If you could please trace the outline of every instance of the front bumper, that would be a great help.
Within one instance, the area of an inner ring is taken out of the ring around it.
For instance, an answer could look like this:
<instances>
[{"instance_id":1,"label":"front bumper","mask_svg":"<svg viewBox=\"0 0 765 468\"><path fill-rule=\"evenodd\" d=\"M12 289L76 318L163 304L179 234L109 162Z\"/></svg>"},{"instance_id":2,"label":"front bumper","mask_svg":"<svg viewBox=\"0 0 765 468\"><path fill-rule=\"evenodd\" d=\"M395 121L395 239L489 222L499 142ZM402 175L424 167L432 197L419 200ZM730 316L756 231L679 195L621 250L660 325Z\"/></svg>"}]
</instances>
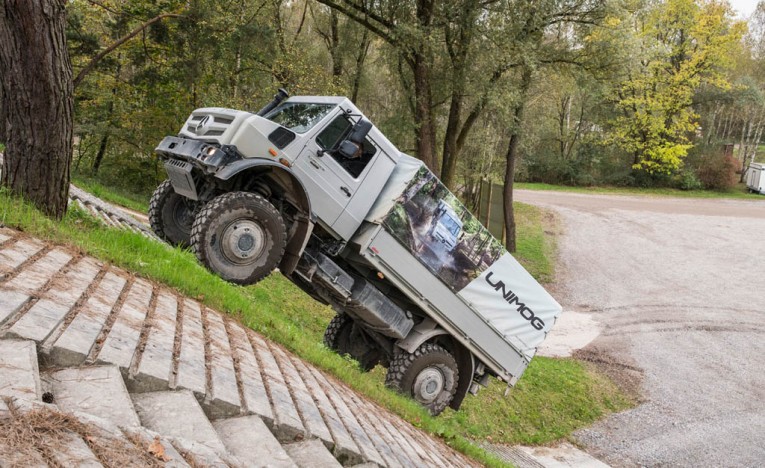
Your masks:
<instances>
[{"instance_id":1,"label":"front bumper","mask_svg":"<svg viewBox=\"0 0 765 468\"><path fill-rule=\"evenodd\" d=\"M164 165L176 193L192 200L198 200L196 179L201 176L213 175L221 168L241 158L234 146L213 144L197 140L168 136L163 139L155 149L160 158L164 160Z\"/></svg>"}]
</instances>

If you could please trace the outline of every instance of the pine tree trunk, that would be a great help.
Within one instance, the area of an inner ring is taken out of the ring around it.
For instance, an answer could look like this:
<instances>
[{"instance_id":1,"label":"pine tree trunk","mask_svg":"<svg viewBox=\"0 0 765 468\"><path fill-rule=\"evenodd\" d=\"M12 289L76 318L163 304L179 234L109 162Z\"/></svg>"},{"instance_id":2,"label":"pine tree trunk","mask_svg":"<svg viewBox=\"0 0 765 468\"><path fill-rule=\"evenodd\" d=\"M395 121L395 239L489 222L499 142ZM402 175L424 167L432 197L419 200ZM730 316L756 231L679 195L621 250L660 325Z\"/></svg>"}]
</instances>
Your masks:
<instances>
[{"instance_id":1,"label":"pine tree trunk","mask_svg":"<svg viewBox=\"0 0 765 468\"><path fill-rule=\"evenodd\" d=\"M0 0L0 64L3 102L2 125L6 147L1 183L15 193L25 196L47 214L58 219L62 218L66 211L70 176L69 168L72 156L73 118L73 99L72 70L66 45L65 28L65 0Z\"/></svg>"}]
</instances>

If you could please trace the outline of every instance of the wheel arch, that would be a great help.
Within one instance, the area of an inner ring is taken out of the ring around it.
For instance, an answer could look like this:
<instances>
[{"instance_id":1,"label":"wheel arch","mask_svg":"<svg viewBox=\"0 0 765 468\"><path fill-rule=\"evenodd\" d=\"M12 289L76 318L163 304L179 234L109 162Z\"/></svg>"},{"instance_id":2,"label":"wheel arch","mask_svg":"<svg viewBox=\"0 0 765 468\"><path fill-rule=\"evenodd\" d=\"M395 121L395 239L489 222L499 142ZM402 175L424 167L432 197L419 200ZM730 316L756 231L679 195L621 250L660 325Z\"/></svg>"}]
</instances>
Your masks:
<instances>
[{"instance_id":1,"label":"wheel arch","mask_svg":"<svg viewBox=\"0 0 765 468\"><path fill-rule=\"evenodd\" d=\"M280 272L289 276L294 270L313 230L314 225L310 199L304 185L290 168L278 162L264 159L244 159L235 162L221 169L215 176L219 180L234 184L249 179L261 179L271 190L275 189L280 192L288 195L288 201L298 209L299 213L295 220L297 227L292 235L288 240L282 260L279 265Z\"/></svg>"}]
</instances>

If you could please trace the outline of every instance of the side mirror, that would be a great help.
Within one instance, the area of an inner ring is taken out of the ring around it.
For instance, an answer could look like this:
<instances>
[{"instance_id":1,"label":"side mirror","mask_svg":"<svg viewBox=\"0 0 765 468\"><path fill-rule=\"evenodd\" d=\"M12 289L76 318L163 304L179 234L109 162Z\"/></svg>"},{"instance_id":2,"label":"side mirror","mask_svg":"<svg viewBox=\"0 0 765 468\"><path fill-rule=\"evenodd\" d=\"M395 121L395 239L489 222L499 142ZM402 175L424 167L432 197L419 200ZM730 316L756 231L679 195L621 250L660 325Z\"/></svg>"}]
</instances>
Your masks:
<instances>
[{"instance_id":1,"label":"side mirror","mask_svg":"<svg viewBox=\"0 0 765 468\"><path fill-rule=\"evenodd\" d=\"M362 119L354 125L347 139L340 143L337 151L342 156L349 159L356 157L356 155L362 147L365 139L372 127L372 123L368 120Z\"/></svg>"}]
</instances>

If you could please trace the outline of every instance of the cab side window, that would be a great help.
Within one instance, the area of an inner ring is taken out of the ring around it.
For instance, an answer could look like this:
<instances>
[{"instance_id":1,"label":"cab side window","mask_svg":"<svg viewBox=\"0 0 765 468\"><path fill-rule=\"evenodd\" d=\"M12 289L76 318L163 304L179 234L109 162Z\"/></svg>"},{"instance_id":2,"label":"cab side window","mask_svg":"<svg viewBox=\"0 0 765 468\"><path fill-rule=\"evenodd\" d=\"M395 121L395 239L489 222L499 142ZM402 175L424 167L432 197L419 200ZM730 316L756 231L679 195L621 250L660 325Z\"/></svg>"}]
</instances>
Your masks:
<instances>
[{"instance_id":1,"label":"cab side window","mask_svg":"<svg viewBox=\"0 0 765 468\"><path fill-rule=\"evenodd\" d=\"M375 146L366 138L364 142L361 153L352 158L345 158L335 151L339 145L348 135L353 127L353 123L344 115L340 115L333 120L328 126L317 135L316 140L317 144L342 166L352 177L357 178L362 173L364 169L373 158L376 152Z\"/></svg>"}]
</instances>

